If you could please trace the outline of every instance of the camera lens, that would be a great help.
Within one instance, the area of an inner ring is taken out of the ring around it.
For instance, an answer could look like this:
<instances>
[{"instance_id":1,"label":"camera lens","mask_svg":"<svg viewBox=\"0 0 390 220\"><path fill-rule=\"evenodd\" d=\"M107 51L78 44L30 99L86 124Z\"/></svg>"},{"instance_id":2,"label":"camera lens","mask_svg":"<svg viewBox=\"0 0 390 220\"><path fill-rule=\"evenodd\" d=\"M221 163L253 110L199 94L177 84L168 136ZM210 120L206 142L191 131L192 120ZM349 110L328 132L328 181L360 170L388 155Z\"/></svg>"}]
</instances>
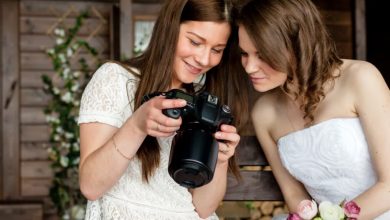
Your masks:
<instances>
[{"instance_id":1,"label":"camera lens","mask_svg":"<svg viewBox=\"0 0 390 220\"><path fill-rule=\"evenodd\" d=\"M172 176L174 180L182 186L186 187L187 188L194 188L200 186L201 186L207 183L210 178L211 180L209 169L203 165L198 163L197 161L187 161L185 162L183 161L180 167L173 172Z\"/></svg>"},{"instance_id":2,"label":"camera lens","mask_svg":"<svg viewBox=\"0 0 390 220\"><path fill-rule=\"evenodd\" d=\"M213 177L218 155L218 146L217 142L210 132L205 129L200 123L194 122L190 122L185 125L178 133L175 137L170 156L170 160L168 168L169 173L176 182L181 185L188 188L193 188L201 186L210 182Z\"/></svg>"}]
</instances>

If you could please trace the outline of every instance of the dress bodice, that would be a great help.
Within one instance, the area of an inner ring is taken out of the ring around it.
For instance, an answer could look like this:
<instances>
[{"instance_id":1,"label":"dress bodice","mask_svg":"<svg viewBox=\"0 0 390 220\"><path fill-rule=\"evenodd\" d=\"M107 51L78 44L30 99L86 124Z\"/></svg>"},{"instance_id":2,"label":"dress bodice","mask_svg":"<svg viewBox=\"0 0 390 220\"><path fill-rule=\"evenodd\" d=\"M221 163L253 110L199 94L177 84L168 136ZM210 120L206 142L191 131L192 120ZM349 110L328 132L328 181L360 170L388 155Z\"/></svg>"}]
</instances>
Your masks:
<instances>
[{"instance_id":1,"label":"dress bodice","mask_svg":"<svg viewBox=\"0 0 390 220\"><path fill-rule=\"evenodd\" d=\"M281 159L284 167L298 180L303 184L312 198L319 203L323 201L330 201L337 204L344 200L351 200L375 184L377 177L373 167L369 152L368 146L359 118L336 118L321 122L313 126L294 132L288 134L280 138L277 143ZM390 210L376 219L390 219Z\"/></svg>"},{"instance_id":2,"label":"dress bodice","mask_svg":"<svg viewBox=\"0 0 390 220\"><path fill-rule=\"evenodd\" d=\"M147 219L153 219L178 220L183 219L196 220L200 219L192 202L192 197L188 190L175 182L169 175L168 170L169 155L173 137L166 138L157 138L160 148L160 165L150 179L148 184L143 183L141 169L142 164L136 157L131 160L127 169L116 184L98 200L92 201L88 201L86 219L96 220L107 219L113 220L126 219L142 220ZM119 128L132 114L134 99L134 95L138 82L136 78L124 68L117 64L111 63L106 63L98 69L84 91L82 98L78 123L101 122ZM214 214L210 219L218 219Z\"/></svg>"}]
</instances>

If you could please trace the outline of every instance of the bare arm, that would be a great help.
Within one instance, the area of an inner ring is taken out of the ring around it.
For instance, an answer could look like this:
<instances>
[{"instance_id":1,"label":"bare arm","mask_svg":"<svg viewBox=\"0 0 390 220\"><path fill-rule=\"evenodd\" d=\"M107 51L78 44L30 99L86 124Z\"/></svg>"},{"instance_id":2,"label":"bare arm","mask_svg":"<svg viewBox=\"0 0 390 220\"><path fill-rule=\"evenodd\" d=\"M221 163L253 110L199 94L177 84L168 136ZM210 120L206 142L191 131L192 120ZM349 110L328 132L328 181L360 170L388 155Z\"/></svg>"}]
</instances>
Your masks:
<instances>
[{"instance_id":1,"label":"bare arm","mask_svg":"<svg viewBox=\"0 0 390 220\"><path fill-rule=\"evenodd\" d=\"M126 158L133 158L147 135L158 137L164 137L172 135L179 127L181 123L181 119L176 119L169 118L162 114L162 109L181 107L185 105L185 101L177 99L167 99L160 97L155 97L141 106L119 129L103 123L86 123L80 125L80 164L79 168L80 176L80 188L84 195L90 200L96 200L116 183L125 171L130 161ZM115 144L118 150L115 149Z\"/></svg>"},{"instance_id":2,"label":"bare arm","mask_svg":"<svg viewBox=\"0 0 390 220\"><path fill-rule=\"evenodd\" d=\"M354 73L349 80L348 85L355 95L355 107L360 119L366 136L373 165L378 177L377 183L353 200L361 207L360 219L372 219L384 212L390 210L390 173L389 171L390 163L390 96L389 89L378 70L370 64L364 62L363 64L359 64L352 69Z\"/></svg>"},{"instance_id":3,"label":"bare arm","mask_svg":"<svg viewBox=\"0 0 390 220\"><path fill-rule=\"evenodd\" d=\"M272 104L267 101L263 102L259 101L261 102L257 102L252 111L252 121L255 129L256 135L262 147L264 153L271 167L276 180L282 192L284 198L289 208L290 212L297 212L297 207L300 202L305 199L311 199L311 198L304 188L302 184L295 179L283 166L280 158L276 142L271 136L269 132L271 126L274 122L275 115L272 108L267 108L264 106L272 106Z\"/></svg>"},{"instance_id":4,"label":"bare arm","mask_svg":"<svg viewBox=\"0 0 390 220\"><path fill-rule=\"evenodd\" d=\"M219 150L218 159L215 171L214 176L211 182L201 187L191 190L193 197L193 203L198 213L201 218L206 218L212 214L216 210L223 198L225 194L227 181L228 161L230 157L234 156L235 149L239 142L240 137L237 133L236 128L230 125L222 125L221 130L215 134L215 138L221 140L225 140L226 144L219 141ZM225 150L229 150L226 152L220 152Z\"/></svg>"}]
</instances>

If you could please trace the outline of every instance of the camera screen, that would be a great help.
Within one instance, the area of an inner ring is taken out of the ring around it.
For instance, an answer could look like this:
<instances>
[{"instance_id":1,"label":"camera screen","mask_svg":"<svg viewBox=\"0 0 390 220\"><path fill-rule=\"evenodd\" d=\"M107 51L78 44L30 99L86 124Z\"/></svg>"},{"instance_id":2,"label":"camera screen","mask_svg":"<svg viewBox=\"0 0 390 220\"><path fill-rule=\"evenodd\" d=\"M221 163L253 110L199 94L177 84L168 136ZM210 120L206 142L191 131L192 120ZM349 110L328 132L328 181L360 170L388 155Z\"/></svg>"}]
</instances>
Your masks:
<instances>
[{"instance_id":1,"label":"camera screen","mask_svg":"<svg viewBox=\"0 0 390 220\"><path fill-rule=\"evenodd\" d=\"M188 102L193 103L193 97L184 93L177 92L176 97L177 98L183 99L187 101Z\"/></svg>"}]
</instances>

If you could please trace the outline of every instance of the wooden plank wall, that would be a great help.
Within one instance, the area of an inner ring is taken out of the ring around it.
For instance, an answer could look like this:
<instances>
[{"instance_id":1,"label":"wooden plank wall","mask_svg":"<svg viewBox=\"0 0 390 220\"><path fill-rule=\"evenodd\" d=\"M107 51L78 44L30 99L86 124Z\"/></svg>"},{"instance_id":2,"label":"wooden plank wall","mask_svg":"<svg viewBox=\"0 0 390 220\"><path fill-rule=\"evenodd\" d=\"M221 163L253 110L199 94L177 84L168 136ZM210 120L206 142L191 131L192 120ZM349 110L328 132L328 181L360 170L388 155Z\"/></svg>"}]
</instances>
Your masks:
<instances>
[{"instance_id":1,"label":"wooden plank wall","mask_svg":"<svg viewBox=\"0 0 390 220\"><path fill-rule=\"evenodd\" d=\"M21 196L26 197L35 197L48 196L48 192L53 174L50 165L47 152L49 136L49 128L45 121L45 117L42 110L50 98L41 90L43 86L40 75L45 74L53 74L51 61L44 51L54 45L55 38L46 32L60 20L58 19L71 10L74 10L63 20L67 27L72 27L78 12L85 10L90 11L91 17L86 20L84 25L80 31L80 37L86 39L103 21L99 16L101 15L106 21L95 37L91 39L90 44L98 50L102 59L108 59L110 54L109 37L109 22L112 5L110 2L102 3L95 2L67 1L40 1L22 0L20 3L20 15L19 19L20 23L20 64L21 68L20 73L21 86L20 91L21 95L20 106L20 122L21 134L20 138L21 156L20 164L21 180ZM89 56L86 61L94 61ZM99 14L95 14L92 8L99 12ZM86 56L82 51L79 56Z\"/></svg>"},{"instance_id":2,"label":"wooden plank wall","mask_svg":"<svg viewBox=\"0 0 390 220\"><path fill-rule=\"evenodd\" d=\"M332 37L335 39L337 48L339 53L342 58L348 58L350 59L355 57L355 52L354 33L355 29L354 18L354 12L355 2L360 0L312 0L317 6L322 14L326 24Z\"/></svg>"},{"instance_id":3,"label":"wooden plank wall","mask_svg":"<svg viewBox=\"0 0 390 220\"><path fill-rule=\"evenodd\" d=\"M1 1L1 17L0 24L2 29L1 42L0 46L2 55L1 58L1 98L2 103L1 116L1 156L2 156L0 166L2 175L0 179L1 183L0 198L11 199L19 195L19 190L20 186L19 179L20 173L19 152L19 115L20 87L19 80L20 82L19 72L20 66L18 61L19 57L18 49L18 42L19 38L18 31L18 2L16 1L6 0L8 1Z\"/></svg>"},{"instance_id":4,"label":"wooden plank wall","mask_svg":"<svg viewBox=\"0 0 390 220\"><path fill-rule=\"evenodd\" d=\"M15 11L8 11L2 8L0 16L8 15L16 19L6 21L2 19L2 42L19 42L15 44L6 44L1 47L1 69L3 73L1 83L2 95L2 143L0 156L13 155L11 159L0 161L0 177L8 177L1 180L0 200L15 197L19 199L42 198L48 202L48 192L53 174L50 166L50 162L47 158L47 151L49 136L49 131L42 110L50 98L42 92L42 83L40 78L41 74L53 74L51 61L44 51L54 45L54 38L46 33L71 7L75 12L87 9L91 10L92 6L108 21L91 41L92 45L102 52L101 57L107 59L112 51L110 44L110 12L114 3L110 1L102 1L59 0L54 1L42 0L21 0L19 1L10 1L14 6ZM353 58L355 54L353 9L355 0L313 0L320 8L324 16L328 27L332 35L336 40L337 47L342 57L347 58ZM127 15L136 17L143 14L155 15L160 8L159 4L140 5L139 1L134 1L132 12ZM92 17L86 20L86 24L81 30L81 37L86 38L101 22L100 18L92 12ZM73 23L77 13L70 13L64 23L69 26ZM5 102L10 94L14 94L8 109L4 109ZM13 28L18 30L15 37L10 30L8 35L5 31ZM246 135L254 135L250 128ZM9 62L10 59L19 60L19 62ZM12 135L14 138L4 138ZM80 56L86 55L80 52ZM132 33L131 27L128 31Z\"/></svg>"}]
</instances>

